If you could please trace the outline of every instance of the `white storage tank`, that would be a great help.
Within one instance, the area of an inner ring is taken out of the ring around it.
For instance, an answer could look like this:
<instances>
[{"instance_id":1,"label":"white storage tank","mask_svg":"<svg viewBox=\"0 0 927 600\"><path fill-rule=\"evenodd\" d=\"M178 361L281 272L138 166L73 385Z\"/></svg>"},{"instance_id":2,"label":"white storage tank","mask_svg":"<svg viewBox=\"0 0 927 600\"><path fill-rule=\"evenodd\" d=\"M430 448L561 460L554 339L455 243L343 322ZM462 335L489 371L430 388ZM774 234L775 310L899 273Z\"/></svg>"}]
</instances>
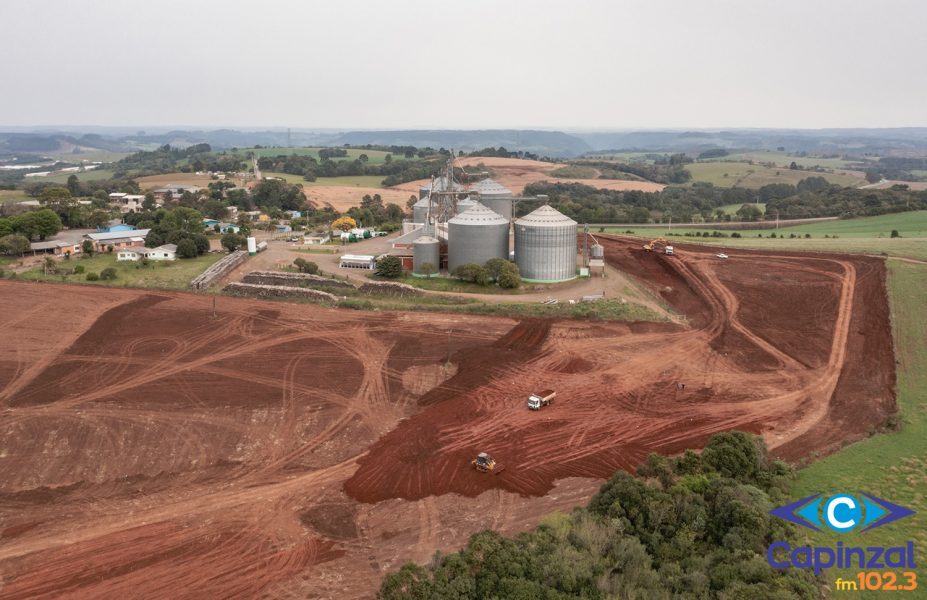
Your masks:
<instances>
[{"instance_id":1,"label":"white storage tank","mask_svg":"<svg viewBox=\"0 0 927 600\"><path fill-rule=\"evenodd\" d=\"M577 223L550 206L544 205L527 215L515 221L515 260L522 278L530 281L551 282L568 280L576 277L577 238Z\"/></svg>"},{"instance_id":2,"label":"white storage tank","mask_svg":"<svg viewBox=\"0 0 927 600\"><path fill-rule=\"evenodd\" d=\"M451 273L461 265L469 263L483 264L491 258L507 259L509 251L509 232L510 224L508 220L478 202L474 207L448 221L448 268Z\"/></svg>"},{"instance_id":3,"label":"white storage tank","mask_svg":"<svg viewBox=\"0 0 927 600\"><path fill-rule=\"evenodd\" d=\"M465 198L457 201L457 213L455 214L460 214L472 208L477 204L476 200L469 198Z\"/></svg>"},{"instance_id":4,"label":"white storage tank","mask_svg":"<svg viewBox=\"0 0 927 600\"><path fill-rule=\"evenodd\" d=\"M255 237L247 237L247 248L249 255L256 255L257 251L257 245Z\"/></svg>"},{"instance_id":5,"label":"white storage tank","mask_svg":"<svg viewBox=\"0 0 927 600\"><path fill-rule=\"evenodd\" d=\"M413 273L418 274L424 274L421 266L429 262L432 267L431 273L437 273L440 268L440 244L439 239L426 235L418 238L413 242Z\"/></svg>"}]
</instances>

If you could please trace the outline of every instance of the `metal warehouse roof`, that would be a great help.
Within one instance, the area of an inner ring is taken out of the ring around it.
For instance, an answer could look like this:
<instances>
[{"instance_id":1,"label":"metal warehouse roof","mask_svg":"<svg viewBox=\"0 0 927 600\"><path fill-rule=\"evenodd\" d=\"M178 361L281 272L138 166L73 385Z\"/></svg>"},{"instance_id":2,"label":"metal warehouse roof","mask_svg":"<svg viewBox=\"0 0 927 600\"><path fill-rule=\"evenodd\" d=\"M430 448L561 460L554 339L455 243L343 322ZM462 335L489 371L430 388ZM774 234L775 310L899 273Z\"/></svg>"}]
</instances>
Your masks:
<instances>
[{"instance_id":1,"label":"metal warehouse roof","mask_svg":"<svg viewBox=\"0 0 927 600\"><path fill-rule=\"evenodd\" d=\"M576 221L561 213L548 205L543 205L527 215L516 220L515 223L516 227L520 226L541 227L557 227L573 225L577 225Z\"/></svg>"},{"instance_id":2,"label":"metal warehouse roof","mask_svg":"<svg viewBox=\"0 0 927 600\"><path fill-rule=\"evenodd\" d=\"M138 237L143 238L149 233L150 229L141 229L137 230L111 232L86 234L86 237L94 241L109 241L117 239L130 239Z\"/></svg>"},{"instance_id":3,"label":"metal warehouse roof","mask_svg":"<svg viewBox=\"0 0 927 600\"><path fill-rule=\"evenodd\" d=\"M505 218L477 201L474 207L467 210L449 220L449 224L460 225L508 225L509 221Z\"/></svg>"}]
</instances>

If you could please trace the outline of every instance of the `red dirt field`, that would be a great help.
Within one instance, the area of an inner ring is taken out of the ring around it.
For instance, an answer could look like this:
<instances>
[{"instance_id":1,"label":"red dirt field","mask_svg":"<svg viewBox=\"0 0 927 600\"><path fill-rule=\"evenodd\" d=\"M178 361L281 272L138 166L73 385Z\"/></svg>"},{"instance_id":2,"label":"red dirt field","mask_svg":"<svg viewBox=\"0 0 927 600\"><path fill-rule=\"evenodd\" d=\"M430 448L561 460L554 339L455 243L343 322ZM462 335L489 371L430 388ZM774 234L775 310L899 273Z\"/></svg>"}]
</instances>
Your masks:
<instances>
[{"instance_id":1,"label":"red dirt field","mask_svg":"<svg viewBox=\"0 0 927 600\"><path fill-rule=\"evenodd\" d=\"M510 534L532 527L544 514L582 504L616 468L633 469L650 451L675 452L702 444L715 432L736 428L760 432L779 456L794 460L865 435L894 411L894 365L882 260L858 256L777 254L738 251L724 262L702 247L680 245L674 258L640 250L638 241L601 237L609 264L633 274L685 317L686 325L528 320L438 314L343 311L302 304L220 298L214 319L210 296L2 281L0 367L0 598L71 597L276 597L370 598L384 573L409 560L426 561L436 549L455 551L476 531L490 527ZM476 473L468 462L479 451L489 451L505 469L497 475ZM553 405L533 413L524 406L529 392L550 387L559 393Z\"/></svg>"}]
</instances>

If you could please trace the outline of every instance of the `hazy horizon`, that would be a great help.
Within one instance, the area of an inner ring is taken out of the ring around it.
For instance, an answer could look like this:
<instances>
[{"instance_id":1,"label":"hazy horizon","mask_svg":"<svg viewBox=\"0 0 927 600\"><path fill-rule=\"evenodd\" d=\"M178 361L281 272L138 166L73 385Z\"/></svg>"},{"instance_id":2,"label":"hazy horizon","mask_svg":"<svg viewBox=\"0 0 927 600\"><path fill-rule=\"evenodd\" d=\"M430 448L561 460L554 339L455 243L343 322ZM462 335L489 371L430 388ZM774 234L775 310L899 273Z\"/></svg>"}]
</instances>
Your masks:
<instances>
[{"instance_id":1,"label":"hazy horizon","mask_svg":"<svg viewBox=\"0 0 927 600\"><path fill-rule=\"evenodd\" d=\"M10 25L6 42L24 58L9 57L1 69L9 91L0 100L0 127L216 128L329 130L528 129L571 131L887 128L927 126L922 99L927 91L927 41L920 30L927 6L910 0L893 0L876 6L861 2L722 2L701 5L674 0L617 3L594 1L576 3L476 1L456 6L415 0L345 5L310 2L179 1L127 2L53 0L40 5L0 3L0 18Z\"/></svg>"}]
</instances>

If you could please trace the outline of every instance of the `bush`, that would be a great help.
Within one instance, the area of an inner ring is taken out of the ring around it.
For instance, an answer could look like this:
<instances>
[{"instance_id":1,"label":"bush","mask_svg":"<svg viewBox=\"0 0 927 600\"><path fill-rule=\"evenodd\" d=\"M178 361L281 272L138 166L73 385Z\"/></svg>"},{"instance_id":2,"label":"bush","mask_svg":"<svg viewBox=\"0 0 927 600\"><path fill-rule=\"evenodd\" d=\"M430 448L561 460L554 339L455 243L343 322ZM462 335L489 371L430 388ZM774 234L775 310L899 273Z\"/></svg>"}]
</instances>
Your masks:
<instances>
[{"instance_id":1,"label":"bush","mask_svg":"<svg viewBox=\"0 0 927 600\"><path fill-rule=\"evenodd\" d=\"M74 273L79 274L84 273L85 269L84 265L76 265L74 268Z\"/></svg>"},{"instance_id":2,"label":"bush","mask_svg":"<svg viewBox=\"0 0 927 600\"><path fill-rule=\"evenodd\" d=\"M117 277L117 272L115 268L111 267L107 267L100 272L99 278L102 280L115 280Z\"/></svg>"},{"instance_id":3,"label":"bush","mask_svg":"<svg viewBox=\"0 0 927 600\"><path fill-rule=\"evenodd\" d=\"M246 239L241 235L233 233L229 233L222 236L220 244L230 252L233 252L243 247L246 243Z\"/></svg>"},{"instance_id":4,"label":"bush","mask_svg":"<svg viewBox=\"0 0 927 600\"><path fill-rule=\"evenodd\" d=\"M506 264L496 278L496 282L501 288L508 289L517 289L521 284L520 274L516 264L507 261Z\"/></svg>"},{"instance_id":5,"label":"bush","mask_svg":"<svg viewBox=\"0 0 927 600\"><path fill-rule=\"evenodd\" d=\"M742 237L740 233L735 231L731 233L731 238L740 238Z\"/></svg>"},{"instance_id":6,"label":"bush","mask_svg":"<svg viewBox=\"0 0 927 600\"><path fill-rule=\"evenodd\" d=\"M475 263L468 263L459 266L454 272L455 276L462 280L472 282L482 286L488 285L492 280L490 272L484 267Z\"/></svg>"},{"instance_id":7,"label":"bush","mask_svg":"<svg viewBox=\"0 0 927 600\"><path fill-rule=\"evenodd\" d=\"M95 272L91 272L86 274L85 279L87 281L97 281L100 279L99 275Z\"/></svg>"},{"instance_id":8,"label":"bush","mask_svg":"<svg viewBox=\"0 0 927 600\"><path fill-rule=\"evenodd\" d=\"M389 278L397 278L401 276L403 271L401 259L395 256L386 256L377 261L375 272L377 276Z\"/></svg>"},{"instance_id":9,"label":"bush","mask_svg":"<svg viewBox=\"0 0 927 600\"><path fill-rule=\"evenodd\" d=\"M890 237L893 238L900 238L901 236L898 230L894 229L891 232Z\"/></svg>"},{"instance_id":10,"label":"bush","mask_svg":"<svg viewBox=\"0 0 927 600\"><path fill-rule=\"evenodd\" d=\"M186 238L178 241L176 254L181 258L195 258L198 254L197 247L195 243L192 239Z\"/></svg>"},{"instance_id":11,"label":"bush","mask_svg":"<svg viewBox=\"0 0 927 600\"><path fill-rule=\"evenodd\" d=\"M304 273L312 274L314 275L319 273L319 268L317 263L301 258L296 258L293 263L297 268L299 272Z\"/></svg>"}]
</instances>

